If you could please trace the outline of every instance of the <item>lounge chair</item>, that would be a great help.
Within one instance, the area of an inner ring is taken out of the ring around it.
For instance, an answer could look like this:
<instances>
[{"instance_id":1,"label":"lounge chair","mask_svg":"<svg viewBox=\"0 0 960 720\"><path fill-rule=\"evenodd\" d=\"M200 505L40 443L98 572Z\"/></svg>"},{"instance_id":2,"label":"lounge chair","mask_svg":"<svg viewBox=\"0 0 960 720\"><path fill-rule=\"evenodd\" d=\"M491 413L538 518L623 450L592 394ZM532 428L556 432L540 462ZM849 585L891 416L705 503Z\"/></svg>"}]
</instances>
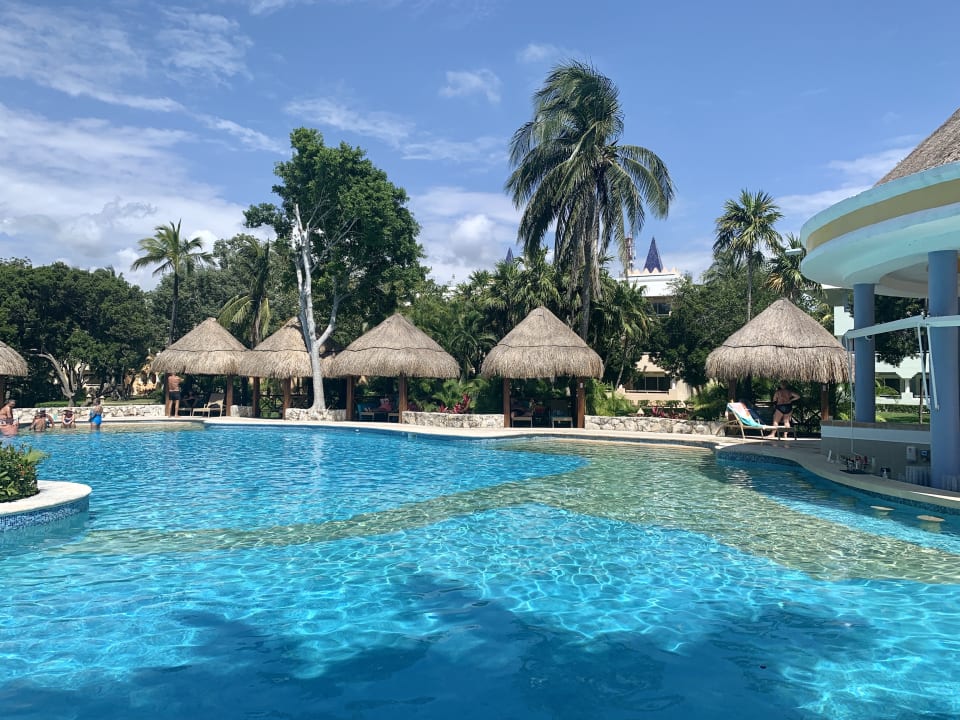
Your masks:
<instances>
[{"instance_id":1,"label":"lounge chair","mask_svg":"<svg viewBox=\"0 0 960 720\"><path fill-rule=\"evenodd\" d=\"M562 399L555 399L550 401L550 407L549 414L551 422L551 427L557 427L558 424L565 424L572 428L573 418L570 412L569 400Z\"/></svg>"},{"instance_id":2,"label":"lounge chair","mask_svg":"<svg viewBox=\"0 0 960 720\"><path fill-rule=\"evenodd\" d=\"M218 416L223 416L224 412L224 393L211 393L206 404L202 406L195 407L192 412L192 415L205 415L212 418L214 410Z\"/></svg>"},{"instance_id":3,"label":"lounge chair","mask_svg":"<svg viewBox=\"0 0 960 720\"><path fill-rule=\"evenodd\" d=\"M747 440L747 431L753 431L757 433L758 439L776 439L767 437L768 433L778 434L784 432L788 437L791 433L795 439L797 435L795 426L780 426L766 425L754 417L743 403L737 402L727 404L728 419L721 431L729 427L739 428L742 439Z\"/></svg>"}]
</instances>

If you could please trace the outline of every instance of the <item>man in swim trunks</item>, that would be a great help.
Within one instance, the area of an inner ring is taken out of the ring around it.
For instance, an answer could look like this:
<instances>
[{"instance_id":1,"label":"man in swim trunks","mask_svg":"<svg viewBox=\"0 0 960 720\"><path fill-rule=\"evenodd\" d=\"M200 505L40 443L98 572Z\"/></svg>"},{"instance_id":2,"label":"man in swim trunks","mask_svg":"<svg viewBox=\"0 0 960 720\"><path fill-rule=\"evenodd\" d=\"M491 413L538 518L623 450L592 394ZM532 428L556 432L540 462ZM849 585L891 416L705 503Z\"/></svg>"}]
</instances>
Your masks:
<instances>
[{"instance_id":1,"label":"man in swim trunks","mask_svg":"<svg viewBox=\"0 0 960 720\"><path fill-rule=\"evenodd\" d=\"M14 421L13 416L13 409L15 406L15 401L11 399L6 402L0 410L0 425L13 424Z\"/></svg>"},{"instance_id":2,"label":"man in swim trunks","mask_svg":"<svg viewBox=\"0 0 960 720\"><path fill-rule=\"evenodd\" d=\"M793 410L793 403L800 399L800 395L789 388L785 382L781 382L778 389L773 396L773 401L775 408L772 425L776 426L782 423L785 428L789 428ZM772 431L767 437L772 438L776 436L776 431Z\"/></svg>"},{"instance_id":3,"label":"man in swim trunks","mask_svg":"<svg viewBox=\"0 0 960 720\"><path fill-rule=\"evenodd\" d=\"M167 407L167 415L174 417L178 415L181 392L181 388L182 378L174 373L167 375L167 387L169 395L169 401Z\"/></svg>"}]
</instances>

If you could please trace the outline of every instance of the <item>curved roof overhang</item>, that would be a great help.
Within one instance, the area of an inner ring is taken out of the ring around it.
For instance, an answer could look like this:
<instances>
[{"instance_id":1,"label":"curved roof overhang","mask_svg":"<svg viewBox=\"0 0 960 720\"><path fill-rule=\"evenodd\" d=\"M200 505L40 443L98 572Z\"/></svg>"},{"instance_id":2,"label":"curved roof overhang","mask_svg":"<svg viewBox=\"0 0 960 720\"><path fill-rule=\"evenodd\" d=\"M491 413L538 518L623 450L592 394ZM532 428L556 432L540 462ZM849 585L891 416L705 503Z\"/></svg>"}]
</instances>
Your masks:
<instances>
[{"instance_id":1,"label":"curved roof overhang","mask_svg":"<svg viewBox=\"0 0 960 720\"><path fill-rule=\"evenodd\" d=\"M874 284L876 294L910 297L927 296L927 273L928 253L941 250L960 250L960 162L937 167L879 185L820 212L804 224L800 236L808 253L801 264L802 274L820 283L849 288L857 284Z\"/></svg>"}]
</instances>

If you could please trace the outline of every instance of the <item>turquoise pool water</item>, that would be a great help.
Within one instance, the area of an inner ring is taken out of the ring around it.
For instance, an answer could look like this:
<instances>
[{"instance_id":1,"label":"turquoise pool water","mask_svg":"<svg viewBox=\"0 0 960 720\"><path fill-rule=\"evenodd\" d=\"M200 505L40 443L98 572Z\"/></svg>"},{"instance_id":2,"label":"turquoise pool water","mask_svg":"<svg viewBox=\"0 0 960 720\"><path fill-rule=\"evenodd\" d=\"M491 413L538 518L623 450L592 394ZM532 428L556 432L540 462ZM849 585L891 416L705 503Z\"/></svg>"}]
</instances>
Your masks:
<instances>
[{"instance_id":1,"label":"turquoise pool water","mask_svg":"<svg viewBox=\"0 0 960 720\"><path fill-rule=\"evenodd\" d=\"M89 517L1 535L0 718L747 718L951 718L960 715L956 661L960 645L960 540L953 515L938 534L921 528L911 507L880 519L869 509L878 499L850 494L791 469L720 466L709 452L649 447L546 442L464 442L346 431L211 428L204 430L48 434L28 441L51 452L41 477L74 479L94 486Z\"/></svg>"}]
</instances>

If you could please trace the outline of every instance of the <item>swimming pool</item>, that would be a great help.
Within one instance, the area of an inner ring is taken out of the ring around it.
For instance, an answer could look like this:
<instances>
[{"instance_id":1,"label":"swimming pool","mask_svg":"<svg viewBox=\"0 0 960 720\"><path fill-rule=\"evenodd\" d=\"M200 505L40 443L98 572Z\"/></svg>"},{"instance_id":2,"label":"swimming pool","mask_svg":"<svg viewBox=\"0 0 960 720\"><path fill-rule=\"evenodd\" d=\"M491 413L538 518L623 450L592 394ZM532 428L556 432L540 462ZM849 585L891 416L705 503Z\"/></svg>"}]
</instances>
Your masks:
<instances>
[{"instance_id":1,"label":"swimming pool","mask_svg":"<svg viewBox=\"0 0 960 720\"><path fill-rule=\"evenodd\" d=\"M545 441L455 441L406 435L335 430L213 427L204 430L52 433L27 440L51 452L40 477L83 481L94 486L89 517L0 534L0 582L6 603L0 628L0 707L3 718L634 718L861 718L956 717L960 712L955 659L960 648L960 542L952 515L939 535L916 524L917 508L896 508L892 518L877 518L870 509L876 498L861 497L791 469L722 466L710 452L643 446Z\"/></svg>"}]
</instances>

